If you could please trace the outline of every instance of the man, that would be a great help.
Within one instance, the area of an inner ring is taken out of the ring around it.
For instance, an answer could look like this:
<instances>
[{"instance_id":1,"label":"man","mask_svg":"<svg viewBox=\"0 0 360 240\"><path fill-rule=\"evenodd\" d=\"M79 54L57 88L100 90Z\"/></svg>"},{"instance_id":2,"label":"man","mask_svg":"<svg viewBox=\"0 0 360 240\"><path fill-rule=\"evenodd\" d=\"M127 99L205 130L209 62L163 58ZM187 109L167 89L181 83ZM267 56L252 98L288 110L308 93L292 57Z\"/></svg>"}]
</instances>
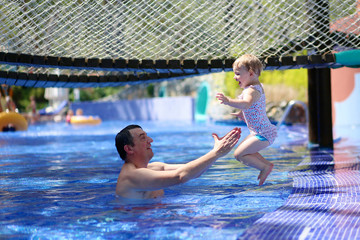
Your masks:
<instances>
[{"instance_id":1,"label":"man","mask_svg":"<svg viewBox=\"0 0 360 240\"><path fill-rule=\"evenodd\" d=\"M116 194L125 198L142 199L155 198L164 195L163 188L183 183L198 177L203 173L219 158L225 155L235 146L239 139L241 132L240 128L235 128L223 137L219 138L216 134L212 135L215 141L213 149L208 153L197 159L184 164L168 164L160 162L149 163L154 154L151 148L151 144L153 141L139 125L129 125L119 132L115 139L115 144L120 157L125 161L118 177L116 188Z\"/></svg>"}]
</instances>

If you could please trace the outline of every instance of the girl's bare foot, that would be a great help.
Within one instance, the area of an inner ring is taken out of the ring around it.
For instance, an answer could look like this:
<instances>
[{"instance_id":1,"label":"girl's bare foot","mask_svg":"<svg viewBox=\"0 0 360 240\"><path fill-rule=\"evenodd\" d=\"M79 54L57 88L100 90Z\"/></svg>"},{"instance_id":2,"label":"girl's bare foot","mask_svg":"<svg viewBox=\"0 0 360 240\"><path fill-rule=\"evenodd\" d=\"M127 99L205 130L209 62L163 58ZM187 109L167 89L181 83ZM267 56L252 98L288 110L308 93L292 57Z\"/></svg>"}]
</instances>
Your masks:
<instances>
[{"instance_id":1,"label":"girl's bare foot","mask_svg":"<svg viewBox=\"0 0 360 240\"><path fill-rule=\"evenodd\" d=\"M262 170L261 171L258 177L258 180L260 180L259 182L259 186L261 186L265 181L268 176L271 172L273 168L274 164L272 163L270 163L267 167Z\"/></svg>"}]
</instances>

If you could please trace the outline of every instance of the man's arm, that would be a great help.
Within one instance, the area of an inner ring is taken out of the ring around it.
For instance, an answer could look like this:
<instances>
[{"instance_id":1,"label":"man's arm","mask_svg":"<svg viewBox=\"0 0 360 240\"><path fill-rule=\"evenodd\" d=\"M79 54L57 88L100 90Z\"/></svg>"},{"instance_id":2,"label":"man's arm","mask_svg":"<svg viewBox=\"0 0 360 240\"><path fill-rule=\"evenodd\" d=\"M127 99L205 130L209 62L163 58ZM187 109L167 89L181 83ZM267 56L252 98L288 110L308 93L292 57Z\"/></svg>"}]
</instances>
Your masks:
<instances>
[{"instance_id":1,"label":"man's arm","mask_svg":"<svg viewBox=\"0 0 360 240\"><path fill-rule=\"evenodd\" d=\"M166 171L175 170L184 165L185 164L168 164L161 162L153 162L148 164L148 169L154 170L157 171Z\"/></svg>"},{"instance_id":2,"label":"man's arm","mask_svg":"<svg viewBox=\"0 0 360 240\"><path fill-rule=\"evenodd\" d=\"M151 167L157 167L157 169L163 168L163 171L146 168L130 168L125 171L127 175L122 179L128 181L128 187L133 190L143 191L156 190L186 182L190 180L198 177L204 172L219 158L227 154L237 143L240 137L240 128L235 128L222 138L219 138L216 134L212 134L215 142L214 147L211 151L199 158L185 164L179 164L179 166L175 166L158 163L153 163ZM172 171L171 168L175 168Z\"/></svg>"}]
</instances>

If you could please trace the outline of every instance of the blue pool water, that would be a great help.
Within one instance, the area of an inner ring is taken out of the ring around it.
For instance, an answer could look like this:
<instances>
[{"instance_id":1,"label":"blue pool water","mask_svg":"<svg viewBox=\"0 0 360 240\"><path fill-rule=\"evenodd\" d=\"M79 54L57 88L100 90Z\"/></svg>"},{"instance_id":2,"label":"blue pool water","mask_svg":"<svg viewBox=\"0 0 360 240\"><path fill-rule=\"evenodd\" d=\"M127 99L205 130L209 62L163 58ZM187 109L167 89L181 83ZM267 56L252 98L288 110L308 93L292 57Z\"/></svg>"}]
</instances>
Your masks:
<instances>
[{"instance_id":1,"label":"blue pool water","mask_svg":"<svg viewBox=\"0 0 360 240\"><path fill-rule=\"evenodd\" d=\"M281 127L278 138L272 146L262 151L263 155L275 164L274 170L264 185L259 188L257 178L258 172L241 164L233 159L233 152L220 159L202 176L185 184L165 189L165 196L159 199L142 201L137 200L125 201L115 196L115 185L122 163L114 146L114 138L117 132L130 122L109 121L97 126L73 126L62 123L32 125L27 132L0 133L0 239L7 239L236 239L240 238L257 220L283 206L293 190L289 172L299 164L308 153L306 146L307 135L305 127ZM152 161L163 161L169 163L183 163L199 157L209 151L213 147L212 131L222 136L234 126L209 123L175 122L170 123L158 122L136 122L155 140L152 144L155 155ZM248 134L247 129L243 127L243 138Z\"/></svg>"}]
</instances>

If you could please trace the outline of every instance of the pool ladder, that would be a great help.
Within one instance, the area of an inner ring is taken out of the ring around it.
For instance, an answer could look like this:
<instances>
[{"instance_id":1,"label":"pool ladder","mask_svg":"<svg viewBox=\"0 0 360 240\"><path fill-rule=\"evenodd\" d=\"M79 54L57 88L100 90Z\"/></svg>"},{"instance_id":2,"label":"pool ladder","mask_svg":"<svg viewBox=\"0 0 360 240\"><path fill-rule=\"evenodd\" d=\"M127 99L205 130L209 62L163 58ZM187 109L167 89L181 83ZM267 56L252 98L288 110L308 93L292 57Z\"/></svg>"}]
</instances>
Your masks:
<instances>
[{"instance_id":1,"label":"pool ladder","mask_svg":"<svg viewBox=\"0 0 360 240\"><path fill-rule=\"evenodd\" d=\"M308 111L307 106L304 102L297 100L291 100L288 104L280 120L279 120L277 124L277 128L278 128L282 125L289 114L291 110L294 106L296 104L300 104L304 108L306 120L306 124L308 121Z\"/></svg>"}]
</instances>

